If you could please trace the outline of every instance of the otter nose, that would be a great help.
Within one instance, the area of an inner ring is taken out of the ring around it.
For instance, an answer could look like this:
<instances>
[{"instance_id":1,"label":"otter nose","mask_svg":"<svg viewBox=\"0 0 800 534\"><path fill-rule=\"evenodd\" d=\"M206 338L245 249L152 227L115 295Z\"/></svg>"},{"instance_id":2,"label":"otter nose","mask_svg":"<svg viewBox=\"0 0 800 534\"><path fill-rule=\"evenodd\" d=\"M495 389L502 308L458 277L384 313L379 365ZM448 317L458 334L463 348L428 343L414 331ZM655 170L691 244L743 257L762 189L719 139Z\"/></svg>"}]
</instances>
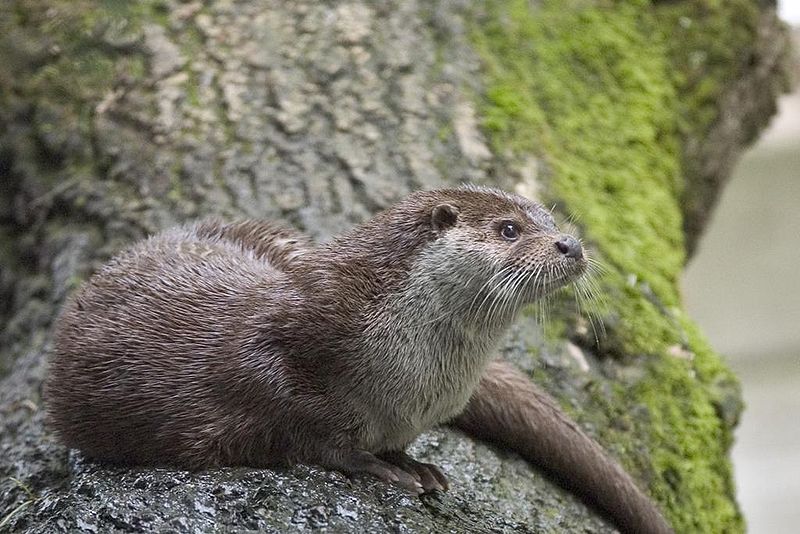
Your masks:
<instances>
[{"instance_id":1,"label":"otter nose","mask_svg":"<svg viewBox=\"0 0 800 534\"><path fill-rule=\"evenodd\" d=\"M570 258L580 259L583 255L581 244L579 243L577 239L569 235L564 235L555 243L556 247L561 253Z\"/></svg>"}]
</instances>

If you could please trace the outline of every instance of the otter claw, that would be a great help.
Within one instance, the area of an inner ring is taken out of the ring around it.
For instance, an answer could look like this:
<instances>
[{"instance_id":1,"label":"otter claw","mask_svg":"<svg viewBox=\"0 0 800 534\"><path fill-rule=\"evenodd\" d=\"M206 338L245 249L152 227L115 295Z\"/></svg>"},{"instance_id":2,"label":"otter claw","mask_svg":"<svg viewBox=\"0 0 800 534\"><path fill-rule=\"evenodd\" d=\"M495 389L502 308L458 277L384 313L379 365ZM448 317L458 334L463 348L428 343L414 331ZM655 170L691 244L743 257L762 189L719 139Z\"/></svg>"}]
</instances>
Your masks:
<instances>
[{"instance_id":1,"label":"otter claw","mask_svg":"<svg viewBox=\"0 0 800 534\"><path fill-rule=\"evenodd\" d=\"M398 466L383 460L366 451L354 451L347 460L345 460L339 468L348 473L368 473L385 482L399 486L416 495L422 494L425 490L418 474L405 470Z\"/></svg>"},{"instance_id":2,"label":"otter claw","mask_svg":"<svg viewBox=\"0 0 800 534\"><path fill-rule=\"evenodd\" d=\"M418 462L404 452L382 453L381 458L406 472L411 474L420 481L421 485L425 492L436 491L446 491L449 485L446 477L438 467L429 463Z\"/></svg>"}]
</instances>

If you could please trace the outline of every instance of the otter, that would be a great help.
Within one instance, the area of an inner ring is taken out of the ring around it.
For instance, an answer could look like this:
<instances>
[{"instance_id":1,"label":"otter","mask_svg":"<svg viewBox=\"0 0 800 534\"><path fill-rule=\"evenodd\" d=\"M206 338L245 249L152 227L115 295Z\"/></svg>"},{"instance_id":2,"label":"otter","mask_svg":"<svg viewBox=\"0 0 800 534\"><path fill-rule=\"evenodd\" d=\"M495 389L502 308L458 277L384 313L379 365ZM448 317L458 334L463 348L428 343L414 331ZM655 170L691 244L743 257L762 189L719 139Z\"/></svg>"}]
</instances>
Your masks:
<instances>
[{"instance_id":1,"label":"otter","mask_svg":"<svg viewBox=\"0 0 800 534\"><path fill-rule=\"evenodd\" d=\"M68 300L56 324L54 349L45 386L48 417L59 439L93 459L119 464L164 465L193 469L235 465L262 466L299 462L312 463L349 474L367 473L417 494L449 487L440 468L411 458L405 451L410 442L432 426L449 423L470 434L515 450L607 515L625 532L672 532L659 511L625 471L519 371L492 356L521 307L580 277L588 264L580 241L559 231L550 213L534 201L494 189L466 185L459 188L417 192L330 242L317 245L297 231L264 220L233 223L207 221L166 231L134 245L103 266Z\"/></svg>"}]
</instances>

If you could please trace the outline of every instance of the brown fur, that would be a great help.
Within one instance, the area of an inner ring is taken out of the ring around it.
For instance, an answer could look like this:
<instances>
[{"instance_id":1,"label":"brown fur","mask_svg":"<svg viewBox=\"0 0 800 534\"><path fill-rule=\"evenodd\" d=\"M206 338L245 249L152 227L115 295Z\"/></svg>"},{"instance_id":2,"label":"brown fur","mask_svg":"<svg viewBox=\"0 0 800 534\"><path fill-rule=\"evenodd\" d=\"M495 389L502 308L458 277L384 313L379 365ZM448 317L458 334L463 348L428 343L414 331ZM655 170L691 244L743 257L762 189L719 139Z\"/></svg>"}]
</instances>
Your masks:
<instances>
[{"instance_id":1,"label":"brown fur","mask_svg":"<svg viewBox=\"0 0 800 534\"><path fill-rule=\"evenodd\" d=\"M476 435L492 438L552 467L559 478L594 502L624 527L651 526L653 532L666 532L662 519L630 478L543 395L502 363L489 363L495 346L521 306L581 275L586 263L575 240L560 235L547 211L527 199L490 189L469 187L414 194L330 243L315 247L304 235L271 223L252 221L230 224L213 221L171 230L137 244L110 261L71 298L58 321L46 392L51 423L64 442L93 458L118 463L175 465L190 468L230 465L264 466L284 462L309 462L348 472L367 472L415 491L447 488L446 477L434 466L414 461L402 451L421 431L451 420ZM519 235L511 242L500 234L512 222ZM562 243L574 243L568 255Z\"/></svg>"}]
</instances>

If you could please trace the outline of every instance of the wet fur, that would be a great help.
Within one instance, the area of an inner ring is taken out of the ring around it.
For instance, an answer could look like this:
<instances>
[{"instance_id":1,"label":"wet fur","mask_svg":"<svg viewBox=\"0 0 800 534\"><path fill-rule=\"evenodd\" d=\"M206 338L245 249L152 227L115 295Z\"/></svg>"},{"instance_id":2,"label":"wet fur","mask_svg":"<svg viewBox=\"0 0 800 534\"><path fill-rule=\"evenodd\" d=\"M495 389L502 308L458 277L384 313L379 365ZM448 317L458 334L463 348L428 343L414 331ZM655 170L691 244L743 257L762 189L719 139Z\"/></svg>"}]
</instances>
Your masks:
<instances>
[{"instance_id":1,"label":"wet fur","mask_svg":"<svg viewBox=\"0 0 800 534\"><path fill-rule=\"evenodd\" d=\"M411 460L398 455L422 431L449 421L473 433L514 448L536 463L572 449L579 465L548 464L580 473L563 478L623 526L643 526L627 516L656 521L648 531L669 532L668 527L630 478L543 395L505 363L490 363L497 343L521 306L578 276L586 265L564 258L553 244L560 235L546 209L524 198L490 189L470 187L414 194L328 244L316 246L296 231L258 220L231 224L211 221L167 231L131 247L104 266L67 303L57 325L55 347L45 388L51 425L66 444L98 459L118 463L174 465L193 469L225 465L264 466L287 462L310 462L349 472L367 471L388 480L403 479ZM512 246L497 237L497 220L520 220L524 236ZM590 497L608 486L625 488L610 499ZM552 447L540 450L543 431ZM602 476L588 476L600 464ZM433 472L422 466L422 481Z\"/></svg>"}]
</instances>

